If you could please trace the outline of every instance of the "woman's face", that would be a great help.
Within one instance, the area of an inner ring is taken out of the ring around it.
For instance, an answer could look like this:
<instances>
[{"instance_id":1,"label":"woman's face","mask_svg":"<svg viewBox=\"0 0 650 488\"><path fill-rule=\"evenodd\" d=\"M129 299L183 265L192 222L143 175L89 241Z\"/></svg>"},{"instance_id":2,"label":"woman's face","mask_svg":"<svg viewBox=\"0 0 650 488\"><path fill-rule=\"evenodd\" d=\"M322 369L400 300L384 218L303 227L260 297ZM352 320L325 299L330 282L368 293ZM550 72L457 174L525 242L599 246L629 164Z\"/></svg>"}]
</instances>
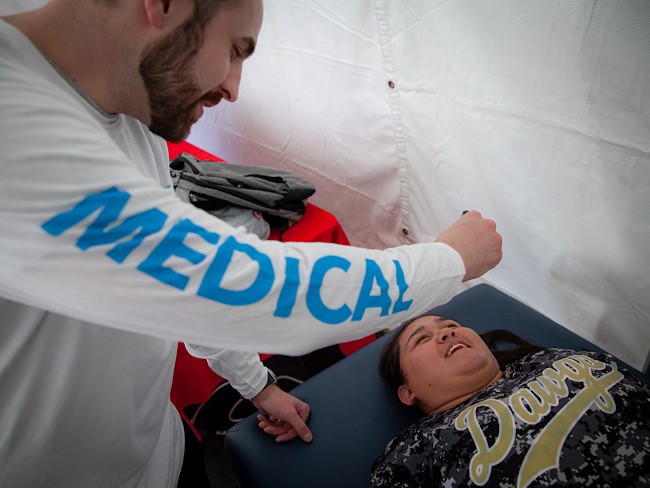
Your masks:
<instances>
[{"instance_id":1,"label":"woman's face","mask_svg":"<svg viewBox=\"0 0 650 488\"><path fill-rule=\"evenodd\" d=\"M399 338L400 364L406 382L398 390L398 395L401 401L408 405L416 404L426 413L435 413L447 410L459 404L474 394L500 378L501 373L497 360L478 334L470 328L466 328L451 320L436 316L428 316L417 319L408 325Z\"/></svg>"}]
</instances>

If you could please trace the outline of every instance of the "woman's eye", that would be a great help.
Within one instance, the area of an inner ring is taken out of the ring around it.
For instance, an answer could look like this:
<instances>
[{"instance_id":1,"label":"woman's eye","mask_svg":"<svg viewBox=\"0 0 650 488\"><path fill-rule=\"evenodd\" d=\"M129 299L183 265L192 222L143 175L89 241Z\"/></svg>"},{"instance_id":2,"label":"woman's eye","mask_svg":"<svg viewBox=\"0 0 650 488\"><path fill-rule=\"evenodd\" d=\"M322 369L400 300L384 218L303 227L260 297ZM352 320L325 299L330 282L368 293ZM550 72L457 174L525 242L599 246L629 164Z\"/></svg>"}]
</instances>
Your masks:
<instances>
[{"instance_id":1,"label":"woman's eye","mask_svg":"<svg viewBox=\"0 0 650 488\"><path fill-rule=\"evenodd\" d=\"M419 336L416 340L416 345L420 343L428 337L423 335L421 336Z\"/></svg>"}]
</instances>

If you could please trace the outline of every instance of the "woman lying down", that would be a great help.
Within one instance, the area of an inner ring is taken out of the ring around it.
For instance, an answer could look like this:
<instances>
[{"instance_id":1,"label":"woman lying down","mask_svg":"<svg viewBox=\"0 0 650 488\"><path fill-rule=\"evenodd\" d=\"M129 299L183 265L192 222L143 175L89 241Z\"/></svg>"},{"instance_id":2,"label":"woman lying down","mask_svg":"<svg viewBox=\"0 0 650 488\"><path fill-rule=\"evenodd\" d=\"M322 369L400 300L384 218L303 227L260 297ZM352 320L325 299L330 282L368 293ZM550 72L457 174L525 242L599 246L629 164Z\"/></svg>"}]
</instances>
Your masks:
<instances>
[{"instance_id":1,"label":"woman lying down","mask_svg":"<svg viewBox=\"0 0 650 488\"><path fill-rule=\"evenodd\" d=\"M386 345L380 359L380 375L404 404L417 406L427 414L391 441L373 467L372 487L463 487L467 486L524 487L568 486L575 487L650 487L650 388L617 366L611 355L562 349L543 349L526 342L508 331L495 331L481 336L449 319L427 315L400 328ZM503 352L495 350L506 342L515 347Z\"/></svg>"}]
</instances>

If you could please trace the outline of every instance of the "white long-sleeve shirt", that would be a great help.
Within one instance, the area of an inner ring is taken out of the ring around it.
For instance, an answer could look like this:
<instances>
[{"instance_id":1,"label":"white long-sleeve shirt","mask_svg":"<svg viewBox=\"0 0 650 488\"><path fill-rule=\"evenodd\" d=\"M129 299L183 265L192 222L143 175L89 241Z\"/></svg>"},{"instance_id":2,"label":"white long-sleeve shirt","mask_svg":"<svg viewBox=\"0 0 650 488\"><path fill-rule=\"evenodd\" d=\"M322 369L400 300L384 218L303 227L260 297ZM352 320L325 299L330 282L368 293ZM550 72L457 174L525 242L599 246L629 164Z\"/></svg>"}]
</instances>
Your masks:
<instances>
[{"instance_id":1,"label":"white long-sleeve shirt","mask_svg":"<svg viewBox=\"0 0 650 488\"><path fill-rule=\"evenodd\" d=\"M77 90L18 30L0 20L0 360L0 487L114 487L175 486L183 451L181 421L168 400L177 340L192 343L196 352L212 357L211 365L248 397L260 390L266 376L255 353L302 354L324 346L363 337L450 299L465 272L459 253L442 243L420 244L379 251L330 244L263 241L176 199L170 183L166 143L130 116L106 114Z\"/></svg>"}]
</instances>

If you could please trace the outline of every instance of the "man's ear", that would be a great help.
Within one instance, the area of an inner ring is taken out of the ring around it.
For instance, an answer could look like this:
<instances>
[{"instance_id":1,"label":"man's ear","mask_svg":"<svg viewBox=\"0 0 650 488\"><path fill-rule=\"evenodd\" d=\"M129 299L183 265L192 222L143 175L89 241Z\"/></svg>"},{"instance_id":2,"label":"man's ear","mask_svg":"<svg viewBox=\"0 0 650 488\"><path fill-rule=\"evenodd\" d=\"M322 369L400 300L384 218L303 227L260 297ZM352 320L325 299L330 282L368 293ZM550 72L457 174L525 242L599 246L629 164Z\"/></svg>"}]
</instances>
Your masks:
<instances>
[{"instance_id":1,"label":"man's ear","mask_svg":"<svg viewBox=\"0 0 650 488\"><path fill-rule=\"evenodd\" d=\"M170 7L170 0L144 0L144 7L147 20L149 24L159 29L163 27Z\"/></svg>"},{"instance_id":2,"label":"man's ear","mask_svg":"<svg viewBox=\"0 0 650 488\"><path fill-rule=\"evenodd\" d=\"M409 387L405 385L401 385L398 389L398 396L401 402L408 406L412 406L417 402L417 398L415 394Z\"/></svg>"}]
</instances>

